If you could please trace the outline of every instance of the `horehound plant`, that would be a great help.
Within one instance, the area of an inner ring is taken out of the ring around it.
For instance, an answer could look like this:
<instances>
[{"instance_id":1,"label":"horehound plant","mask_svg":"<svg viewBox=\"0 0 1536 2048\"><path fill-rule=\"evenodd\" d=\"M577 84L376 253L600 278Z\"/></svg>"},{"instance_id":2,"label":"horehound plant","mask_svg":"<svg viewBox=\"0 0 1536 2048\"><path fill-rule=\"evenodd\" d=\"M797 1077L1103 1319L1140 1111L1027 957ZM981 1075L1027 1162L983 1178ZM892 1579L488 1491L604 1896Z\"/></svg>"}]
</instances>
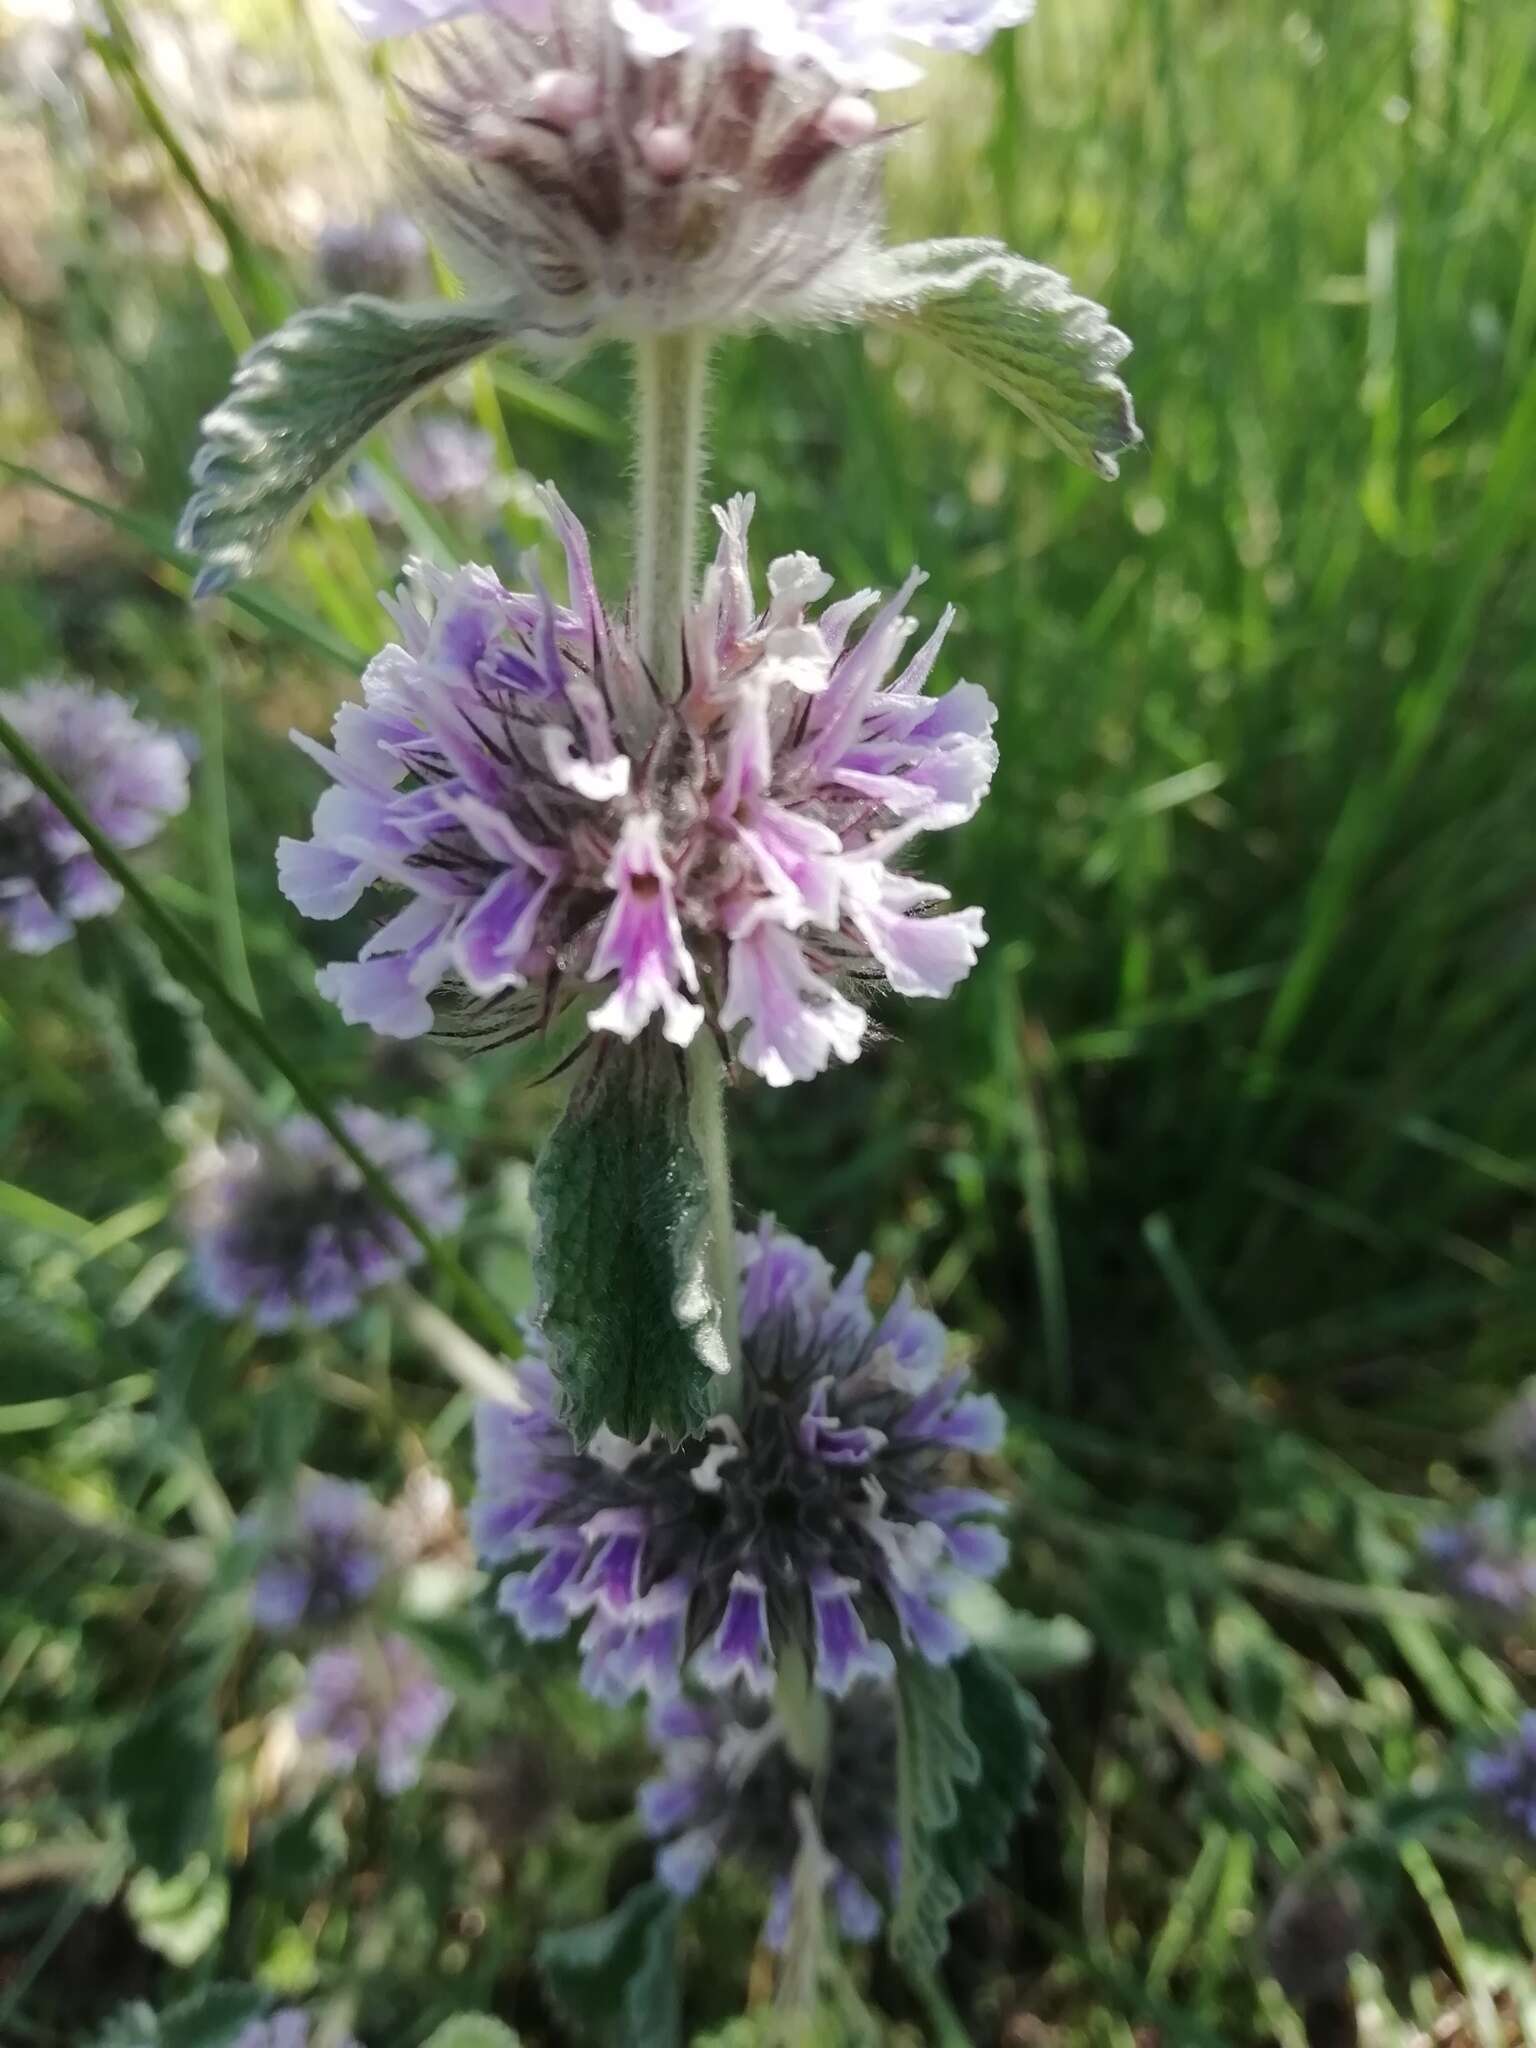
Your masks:
<instances>
[{"instance_id":1,"label":"horehound plant","mask_svg":"<svg viewBox=\"0 0 1536 2048\"><path fill-rule=\"evenodd\" d=\"M986 240L888 246L879 197L880 158L897 136L872 96L915 75L907 49L974 49L1030 12L1028 1L501 0L497 6L347 0L365 34L401 36L402 150L428 226L473 296L414 307L362 295L301 315L250 352L206 428L182 533L206 596L239 577L364 436L423 388L504 342L559 362L609 340L632 350L635 397L633 583L623 606L600 595L583 526L551 486L543 507L566 560L560 596L529 561L520 590L483 568L412 565L389 607L396 631L323 746L300 739L330 775L309 838L279 848L283 889L312 918L388 902L358 958L325 968L319 986L349 1020L394 1038L434 1033L476 1048L539 1034L562 1005L584 1004L587 1055L535 1172L538 1286L518 1405L482 1405L477 1533L505 1612L533 1639L583 1626L584 1681L601 1700L652 1694L669 1777L646 1797L661 1883L621 1908L612 1942L647 1959L710 1864L738 1854L773 1882L780 2016L794 2039L851 1996L830 1932L888 1939L935 2014L947 1918L1003 1851L1039 1761L1033 1705L955 1619L949 1597L1005 1562L987 1470L1002 1418L950 1360L945 1332L908 1294L871 1307L865 1258L838 1284L815 1251L765 1224L740 1236L731 1195L725 1096L735 1074L783 1087L858 1057L872 999L946 996L977 960L983 920L907 867L915 841L973 816L995 769L991 701L973 682L934 688L951 612L914 641L916 572L893 594L840 594L809 552L749 566L750 499L717 505L714 557L699 575L710 349L722 332L878 320L935 341L1023 410L1067 453L1108 477L1139 434L1119 370L1128 342L1058 275ZM835 1810L848 1740L864 1746L857 1818ZM545 1959L557 1998L569 1994L574 1950L555 1937Z\"/></svg>"}]
</instances>

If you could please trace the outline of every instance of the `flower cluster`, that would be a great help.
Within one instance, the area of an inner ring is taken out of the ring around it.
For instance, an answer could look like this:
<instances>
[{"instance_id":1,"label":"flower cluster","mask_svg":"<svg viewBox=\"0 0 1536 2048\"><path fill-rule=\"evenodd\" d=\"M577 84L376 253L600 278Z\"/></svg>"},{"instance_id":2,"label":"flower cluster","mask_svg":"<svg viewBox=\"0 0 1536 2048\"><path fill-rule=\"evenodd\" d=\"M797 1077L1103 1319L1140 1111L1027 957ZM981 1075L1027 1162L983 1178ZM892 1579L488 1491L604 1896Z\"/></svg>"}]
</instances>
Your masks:
<instances>
[{"instance_id":1,"label":"flower cluster","mask_svg":"<svg viewBox=\"0 0 1536 2048\"><path fill-rule=\"evenodd\" d=\"M155 837L167 819L184 810L189 796L187 755L179 741L137 717L124 698L79 682L37 681L3 700L6 718L68 788L96 827L121 850L139 849ZM0 749L0 933L18 953L44 953L68 939L78 922L114 911L122 898L119 886L97 863L78 832Z\"/></svg>"},{"instance_id":2,"label":"flower cluster","mask_svg":"<svg viewBox=\"0 0 1536 2048\"><path fill-rule=\"evenodd\" d=\"M394 208L382 208L370 217L356 220L339 219L326 223L317 239L315 254L321 280L328 290L338 295L362 292L393 298L409 289L424 267L427 250L426 238L409 218Z\"/></svg>"},{"instance_id":3,"label":"flower cluster","mask_svg":"<svg viewBox=\"0 0 1536 2048\"><path fill-rule=\"evenodd\" d=\"M311 2048L312 2033L309 2015L300 2007L279 2008L266 2018L251 2022L233 2039L232 2048ZM361 2048L356 2038L350 2034L328 2037L330 2048Z\"/></svg>"},{"instance_id":4,"label":"flower cluster","mask_svg":"<svg viewBox=\"0 0 1536 2048\"><path fill-rule=\"evenodd\" d=\"M1536 1710L1523 1715L1517 1732L1499 1747L1473 1757L1469 1767L1469 1781L1474 1791L1489 1801L1509 1826L1536 1843Z\"/></svg>"},{"instance_id":5,"label":"flower cluster","mask_svg":"<svg viewBox=\"0 0 1536 2048\"><path fill-rule=\"evenodd\" d=\"M240 1140L212 1154L194 1189L190 1215L194 1277L204 1299L217 1313L250 1316L263 1331L336 1322L354 1311L365 1294L400 1275L423 1255L404 1225L377 1201L356 1168L315 1120L296 1115L261 1142ZM463 1202L453 1162L435 1150L429 1130L413 1119L393 1119L350 1104L338 1112L350 1137L434 1232L451 1233L462 1220Z\"/></svg>"},{"instance_id":6,"label":"flower cluster","mask_svg":"<svg viewBox=\"0 0 1536 2048\"><path fill-rule=\"evenodd\" d=\"M364 1487L316 1474L308 1478L282 1514L262 1513L247 1519L242 1532L261 1549L261 1561L251 1584L250 1611L256 1625L276 1635L302 1628L335 1624L361 1608L378 1587L386 1568L384 1536L373 1500Z\"/></svg>"},{"instance_id":7,"label":"flower cluster","mask_svg":"<svg viewBox=\"0 0 1536 2048\"><path fill-rule=\"evenodd\" d=\"M654 1437L638 1446L601 1433L581 1452L556 1414L556 1393L535 1330L520 1369L529 1407L483 1404L477 1414L477 1495L470 1519L482 1560L494 1567L534 1559L502 1578L498 1603L529 1639L555 1638L582 1619L583 1681L595 1697L616 1702L642 1690L665 1698L686 1670L705 1689L768 1696L782 1650L797 1646L820 1690L841 1698L859 1679L889 1680L897 1642L931 1662L949 1661L964 1648L964 1635L946 1611L946 1595L968 1577L991 1577L1006 1559L1005 1539L989 1520L1001 1506L992 1494L954 1482L967 1456L996 1448L1003 1424L996 1401L969 1393L964 1370L946 1369L943 1327L904 1292L878 1317L864 1297L869 1261L862 1256L838 1285L817 1252L766 1223L741 1241L743 1410L672 1450Z\"/></svg>"},{"instance_id":8,"label":"flower cluster","mask_svg":"<svg viewBox=\"0 0 1536 2048\"><path fill-rule=\"evenodd\" d=\"M739 1863L770 1885L772 1902L764 1937L770 1947L783 1947L791 1901L790 1879L799 1846L796 1811L814 1792L812 1777L792 1756L769 1705L742 1693L703 1702L677 1695L653 1708L650 1731L660 1753L663 1774L642 1786L638 1805L649 1834L663 1843L655 1864L661 1881L679 1897L691 1897L709 1870L722 1860ZM896 1735L890 1693L875 1686L859 1685L832 1709L825 1770L830 1791L823 1812L824 1881L840 1925L849 1940L871 1941L882 1920L881 1895L895 1890L900 1844L893 1825Z\"/></svg>"},{"instance_id":9,"label":"flower cluster","mask_svg":"<svg viewBox=\"0 0 1536 2048\"><path fill-rule=\"evenodd\" d=\"M773 0L753 6L707 0L342 0L364 34L399 35L453 18L456 26L426 40L426 76L407 91L418 180L443 245L476 290L518 298L527 331L566 341L600 328L611 334L859 318L878 254L880 146L889 135L866 93L918 75L896 44L977 48L998 28L1026 18L1030 0Z\"/></svg>"},{"instance_id":10,"label":"flower cluster","mask_svg":"<svg viewBox=\"0 0 1536 2048\"><path fill-rule=\"evenodd\" d=\"M1428 1529L1420 1540L1423 1553L1449 1591L1461 1598L1515 1618L1536 1611L1536 1551L1521 1542L1504 1502L1488 1501L1465 1520Z\"/></svg>"},{"instance_id":11,"label":"flower cluster","mask_svg":"<svg viewBox=\"0 0 1536 2048\"><path fill-rule=\"evenodd\" d=\"M393 437L392 452L404 482L419 499L431 506L465 505L488 491L495 472L495 452L489 436L451 412L412 420ZM349 478L350 496L363 515L378 525L397 524L397 508L369 463L358 464Z\"/></svg>"},{"instance_id":12,"label":"flower cluster","mask_svg":"<svg viewBox=\"0 0 1536 2048\"><path fill-rule=\"evenodd\" d=\"M403 1038L434 1027L433 993L446 990L457 1036L492 1044L530 1028L565 988L585 980L607 991L590 1024L632 1040L656 1014L672 1043L687 1044L709 1015L726 1032L742 1026L738 1057L777 1086L857 1056L867 1019L849 987L941 998L971 969L984 936L980 911L935 912L948 893L893 864L916 836L972 817L996 768L992 705L981 687L963 681L937 697L925 691L952 614L902 663L917 572L853 635L879 594L866 590L812 613L831 583L814 558L794 553L770 564L766 607L755 599L746 561L750 498L719 509L720 549L683 627L684 693L674 705L657 692L625 628L597 600L585 533L552 490L546 501L565 549L571 601L506 590L487 569L413 567L394 611L402 637L368 667L362 705L344 704L333 725L334 752L296 735L336 781L317 806L312 840L279 843L280 882L305 915L338 918L380 881L406 893L405 905L365 943L359 960L323 969L317 984L351 1020Z\"/></svg>"},{"instance_id":13,"label":"flower cluster","mask_svg":"<svg viewBox=\"0 0 1536 2048\"><path fill-rule=\"evenodd\" d=\"M307 1664L305 1691L295 1710L294 1725L301 1738L323 1743L332 1770L350 1772L365 1758L372 1759L379 1788L390 1795L406 1790L419 1780L422 1758L452 1709L454 1695L436 1681L425 1660L402 1635L363 1638L354 1646L322 1649Z\"/></svg>"}]
</instances>

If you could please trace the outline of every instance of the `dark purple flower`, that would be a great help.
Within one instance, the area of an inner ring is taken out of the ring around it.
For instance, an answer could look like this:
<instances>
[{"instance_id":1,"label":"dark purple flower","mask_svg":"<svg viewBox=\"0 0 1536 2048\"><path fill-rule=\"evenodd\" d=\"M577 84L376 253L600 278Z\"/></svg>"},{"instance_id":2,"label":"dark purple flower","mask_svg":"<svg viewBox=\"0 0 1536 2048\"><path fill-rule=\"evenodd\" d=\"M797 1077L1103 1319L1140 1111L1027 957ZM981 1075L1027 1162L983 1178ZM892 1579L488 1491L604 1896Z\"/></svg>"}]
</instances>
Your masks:
<instances>
[{"instance_id":1,"label":"dark purple flower","mask_svg":"<svg viewBox=\"0 0 1536 2048\"><path fill-rule=\"evenodd\" d=\"M1474 1791L1488 1801L1508 1825L1536 1844L1536 1711L1524 1713L1516 1733L1500 1746L1472 1757L1467 1776Z\"/></svg>"},{"instance_id":2,"label":"dark purple flower","mask_svg":"<svg viewBox=\"0 0 1536 2048\"><path fill-rule=\"evenodd\" d=\"M306 1479L285 1510L260 1512L243 1523L243 1533L262 1548L262 1560L251 1582L250 1611L255 1624L272 1633L287 1633L302 1627L335 1624L365 1605L385 1572L384 1538L376 1505L364 1487L317 1474Z\"/></svg>"},{"instance_id":3,"label":"dark purple flower","mask_svg":"<svg viewBox=\"0 0 1536 2048\"><path fill-rule=\"evenodd\" d=\"M121 850L139 849L156 836L165 821L185 808L189 796L187 755L179 741L137 717L124 698L83 683L38 681L0 699L7 718L65 784L99 830ZM44 953L66 940L78 922L115 911L122 897L118 884L99 866L76 831L0 748L0 933L17 953Z\"/></svg>"},{"instance_id":4,"label":"dark purple flower","mask_svg":"<svg viewBox=\"0 0 1536 2048\"><path fill-rule=\"evenodd\" d=\"M204 1300L221 1315L250 1317L263 1330L334 1323L352 1312L367 1293L396 1278L423 1256L417 1241L366 1187L356 1169L315 1120L297 1115L260 1143L242 1139L221 1149L195 1189L191 1210L193 1271ZM451 1233L462 1221L463 1203L453 1162L435 1149L431 1133L416 1120L390 1118L352 1104L338 1111L350 1136L386 1176L430 1230Z\"/></svg>"},{"instance_id":5,"label":"dark purple flower","mask_svg":"<svg viewBox=\"0 0 1536 2048\"><path fill-rule=\"evenodd\" d=\"M450 412L410 421L393 437L392 450L404 481L419 499L432 506L451 506L473 500L487 490L495 471L495 451L489 435ZM364 516L380 525L398 524L394 504L368 464L364 462L353 472L349 487L353 500Z\"/></svg>"},{"instance_id":6,"label":"dark purple flower","mask_svg":"<svg viewBox=\"0 0 1536 2048\"><path fill-rule=\"evenodd\" d=\"M781 1947L788 1925L791 1874L800 1844L797 1811L818 1797L811 1775L795 1761L770 1704L739 1692L703 1703L677 1694L652 1710L651 1731L663 1773L640 1788L639 1808L648 1832L661 1843L656 1873L674 1894L689 1898L716 1863L727 1860L746 1867L771 1888L773 1902L764 1936L772 1947ZM881 1897L892 1889L900 1852L894 1827L896 1734L890 1692L868 1684L855 1687L832 1707L820 1826L826 1886L844 1934L852 1941L870 1941L882 1922Z\"/></svg>"},{"instance_id":7,"label":"dark purple flower","mask_svg":"<svg viewBox=\"0 0 1536 2048\"><path fill-rule=\"evenodd\" d=\"M878 600L867 590L809 616L831 581L808 555L785 556L769 566L769 603L759 610L746 567L750 499L720 510L721 547L684 629L686 689L677 705L664 703L635 654L626 623L605 614L594 592L585 534L553 492L545 500L566 549L571 601L506 591L488 570L412 567L395 612L403 640L377 657L364 677L364 705L345 704L334 723L334 751L300 740L335 780L316 808L314 838L279 844L280 882L305 915L338 918L379 882L406 896L353 962L326 967L316 983L349 1020L407 1038L434 1027L433 995L443 991L459 1036L492 1043L528 1029L562 993L586 980L606 992L589 1023L632 1040L655 1015L672 1043L687 1044L709 1015L737 1038L737 1057L776 1086L858 1055L867 1015L847 990L944 997L971 968L984 937L980 910L937 912L948 892L896 866L918 834L955 826L974 814L996 767L992 705L979 686L962 682L937 698L925 689L952 615L901 665L915 572L855 640L851 628Z\"/></svg>"},{"instance_id":8,"label":"dark purple flower","mask_svg":"<svg viewBox=\"0 0 1536 2048\"><path fill-rule=\"evenodd\" d=\"M420 230L400 211L386 207L363 219L327 222L316 241L316 260L325 288L336 294L367 293L390 298L403 293L413 285L423 269L428 245Z\"/></svg>"},{"instance_id":9,"label":"dark purple flower","mask_svg":"<svg viewBox=\"0 0 1536 2048\"><path fill-rule=\"evenodd\" d=\"M1459 1522L1433 1527L1422 1533L1421 1550L1441 1580L1453 1595L1514 1618L1536 1609L1536 1551L1522 1541L1504 1502L1484 1502L1474 1514Z\"/></svg>"},{"instance_id":10,"label":"dark purple flower","mask_svg":"<svg viewBox=\"0 0 1536 2048\"><path fill-rule=\"evenodd\" d=\"M302 2008L289 2007L276 2010L267 2018L251 2022L235 2038L231 2048L312 2048L311 2020ZM332 2048L361 2048L356 2038L349 2033L343 2036L326 2036Z\"/></svg>"},{"instance_id":11,"label":"dark purple flower","mask_svg":"<svg viewBox=\"0 0 1536 2048\"><path fill-rule=\"evenodd\" d=\"M717 1416L703 1434L673 1449L654 1436L638 1447L601 1431L581 1453L563 1425L537 1330L519 1367L528 1408L482 1404L477 1413L477 1495L470 1518L483 1561L521 1566L502 1579L498 1604L530 1639L555 1638L583 1619L584 1681L594 1696L615 1702L641 1690L665 1697L685 1669L707 1688L769 1697L780 1650L796 1645L822 1691L841 1697L860 1679L889 1680L897 1642L936 1663L959 1654L965 1640L946 1610L946 1594L964 1579L993 1576L1005 1560L1006 1542L989 1520L1001 1507L991 1494L952 1482L970 1454L995 1449L1003 1428L996 1401L969 1393L964 1369L946 1369L944 1329L904 1291L881 1317L864 1300L869 1260L861 1257L838 1286L818 1253L768 1224L741 1240L743 1408L739 1420Z\"/></svg>"},{"instance_id":12,"label":"dark purple flower","mask_svg":"<svg viewBox=\"0 0 1536 2048\"><path fill-rule=\"evenodd\" d=\"M422 1759L451 1710L454 1696L436 1680L428 1663L404 1637L365 1637L350 1647L327 1648L316 1653L306 1668L306 1689L295 1710L295 1727L302 1738L324 1743L332 1770L349 1772L371 1757L380 1790L393 1795L409 1788L419 1780Z\"/></svg>"}]
</instances>

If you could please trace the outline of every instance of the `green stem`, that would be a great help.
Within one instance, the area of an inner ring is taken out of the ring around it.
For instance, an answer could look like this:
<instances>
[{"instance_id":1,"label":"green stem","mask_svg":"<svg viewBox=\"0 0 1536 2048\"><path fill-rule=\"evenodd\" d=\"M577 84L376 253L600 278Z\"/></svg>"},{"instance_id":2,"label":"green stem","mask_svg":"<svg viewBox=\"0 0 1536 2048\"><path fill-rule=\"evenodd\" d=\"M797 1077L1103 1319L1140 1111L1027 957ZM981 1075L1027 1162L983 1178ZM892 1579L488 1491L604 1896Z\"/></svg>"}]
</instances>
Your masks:
<instances>
[{"instance_id":1,"label":"green stem","mask_svg":"<svg viewBox=\"0 0 1536 2048\"><path fill-rule=\"evenodd\" d=\"M252 1013L260 1015L260 1005L249 965L243 933L229 819L222 691L217 667L211 656L205 656L200 663L200 733L202 756L198 778L206 865L214 909L215 932L221 971L231 989Z\"/></svg>"},{"instance_id":2,"label":"green stem","mask_svg":"<svg viewBox=\"0 0 1536 2048\"><path fill-rule=\"evenodd\" d=\"M709 339L703 332L689 331L639 340L634 351L636 450L635 509L635 579L639 649L665 698L676 702L683 688L682 625L695 593L698 510L704 484L706 395ZM739 1299L722 1056L712 1033L701 1028L688 1051L691 1121L708 1184L709 1276L721 1310L721 1335L732 1369L720 1392L720 1405L727 1413L741 1405Z\"/></svg>"},{"instance_id":3,"label":"green stem","mask_svg":"<svg viewBox=\"0 0 1536 2048\"><path fill-rule=\"evenodd\" d=\"M168 965L181 975L189 987L208 998L238 1035L256 1049L288 1083L294 1094L353 1165L375 1199L403 1224L479 1326L480 1337L492 1347L515 1357L523 1348L516 1327L449 1249L434 1236L338 1120L324 1096L264 1022L231 992L221 975L177 921L168 914L63 783L4 716L0 714L0 740L34 784L77 831L103 869L117 881L153 935Z\"/></svg>"},{"instance_id":4,"label":"green stem","mask_svg":"<svg viewBox=\"0 0 1536 2048\"><path fill-rule=\"evenodd\" d=\"M774 1709L790 1756L809 1774L817 1793L818 1807L829 1754L831 1719L827 1698L814 1686L805 1654L794 1643L787 1643L778 1654Z\"/></svg>"},{"instance_id":5,"label":"green stem","mask_svg":"<svg viewBox=\"0 0 1536 2048\"><path fill-rule=\"evenodd\" d=\"M637 621L640 650L667 699L675 701L682 689L681 628L683 613L693 598L698 505L703 488L708 337L699 331L687 331L638 341L634 353L636 448L635 528Z\"/></svg>"}]
</instances>

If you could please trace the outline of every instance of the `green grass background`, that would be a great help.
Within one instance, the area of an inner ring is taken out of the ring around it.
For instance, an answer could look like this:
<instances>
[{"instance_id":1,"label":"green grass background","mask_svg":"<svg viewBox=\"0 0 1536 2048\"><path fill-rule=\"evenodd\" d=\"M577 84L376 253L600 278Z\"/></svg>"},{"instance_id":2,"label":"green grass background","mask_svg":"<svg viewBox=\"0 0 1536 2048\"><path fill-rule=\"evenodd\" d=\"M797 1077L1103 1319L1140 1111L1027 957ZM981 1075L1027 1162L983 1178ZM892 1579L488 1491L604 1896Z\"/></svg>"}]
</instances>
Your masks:
<instances>
[{"instance_id":1,"label":"green grass background","mask_svg":"<svg viewBox=\"0 0 1536 2048\"><path fill-rule=\"evenodd\" d=\"M1514 1710L1523 1673L1413 1591L1415 1528L1476 1474L1475 1438L1536 1364L1536 23L1520 0L1042 0L1039 21L936 80L890 174L903 233L997 233L1105 301L1136 344L1128 369L1148 441L1114 486L1065 468L1022 421L920 346L854 334L731 342L716 371L715 481L758 493L758 549L812 548L846 585L930 571L920 607L961 606L949 662L993 691L1003 763L989 804L929 862L989 923L984 963L949 1005L891 1007L886 1038L850 1072L737 1103L739 1193L843 1257L872 1242L887 1278L918 1274L1009 1407L1019 1540L1009 1597L1091 1631L1092 1659L1042 1682L1057 1733L1047 1797L997 1888L959 1924L948 1988L981 2043L1303 2042L1301 2019L1263 1978L1258 1931L1286 1876ZM317 729L345 678L286 617L366 649L389 551L334 504L310 521L263 587L278 609L191 625L164 555L200 410L220 392L239 338L310 287L235 136L188 139L144 82L139 18L115 21L90 120L27 110L7 161L47 165L53 202L0 239L0 452L110 505L110 520L18 483L0 560L0 681L60 668L92 674L202 734L205 799L155 876L160 898L237 971L236 935L219 911L226 801L245 948L265 1012L320 1079L378 1102L425 1100L477 1189L466 1255L510 1299L526 1294L525 1163L559 1098L496 1057L465 1070L360 1044L308 992L314 942L276 897L269 849L308 815L314 779L281 738L293 719ZM250 1418L280 1437L299 1408L304 1455L388 1482L410 1440L462 1459L462 1412L441 1420L429 1373L380 1325L303 1366L200 1322L179 1287L171 1186L180 1140L135 1092L102 1003L67 954L0 975L1 1458L31 1483L161 1530L216 1530L262 1472ZM102 1565L50 1551L0 1585L0 1707L25 1795L0 1825L0 2040L71 2041L159 1975L104 1880L32 1881L16 1859L103 1839L100 1756L176 1626ZM465 1877L422 1813L360 1822L336 1871L386 1871L371 1905L339 1878L317 1925L251 1850L225 1927L195 1968L306 1988L363 1975L377 2042L404 2041L457 1978L553 2041L526 1959L536 1907L612 1876L581 1814L516 1863L511 1931L443 1933ZM1367 2040L1535 2041L1532 1884L1497 1842L1463 1835L1383 1851L1368 1868L1373 1959L1356 1973ZM583 512L611 580L623 567L623 365L599 357L552 392L511 364L456 394ZM253 30L300 71L314 61L307 24L284 15ZM621 1775L634 1739L580 1723L573 1752ZM875 1984L894 2039L925 2037L899 1985ZM689 2005L701 2028L734 2008L706 1968ZM498 542L509 561L533 529L514 500ZM98 1960L89 1994L61 1963L82 1942ZM518 1719L484 1679L485 1728Z\"/></svg>"}]
</instances>

